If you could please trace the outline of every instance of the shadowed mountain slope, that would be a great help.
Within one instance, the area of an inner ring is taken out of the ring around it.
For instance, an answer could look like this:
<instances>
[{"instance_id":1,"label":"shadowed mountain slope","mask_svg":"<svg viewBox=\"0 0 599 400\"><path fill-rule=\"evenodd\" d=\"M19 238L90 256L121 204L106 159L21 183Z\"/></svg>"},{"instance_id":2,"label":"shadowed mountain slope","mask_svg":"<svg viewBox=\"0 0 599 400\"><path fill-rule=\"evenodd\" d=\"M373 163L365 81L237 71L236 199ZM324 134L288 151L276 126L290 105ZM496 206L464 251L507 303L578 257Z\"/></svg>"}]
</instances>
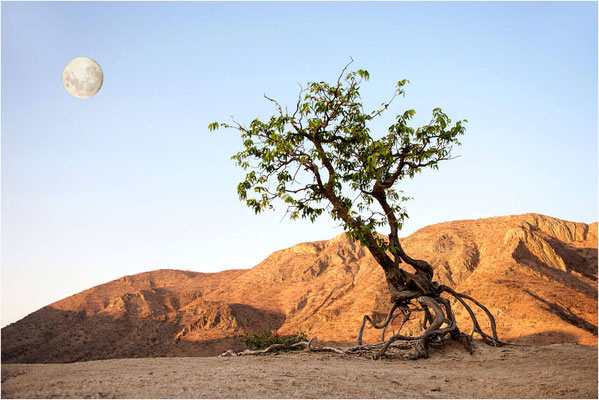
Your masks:
<instances>
[{"instance_id":1,"label":"shadowed mountain slope","mask_svg":"<svg viewBox=\"0 0 599 400\"><path fill-rule=\"evenodd\" d=\"M364 314L374 314L375 318L383 318L390 306L383 272L366 249L348 239L342 234L330 240L300 244L274 253L250 270L229 270L211 274L174 270L158 270L124 277L79 293L47 306L2 329L2 362L65 362L106 358L215 355L229 348L240 349L236 336L248 332L259 332L270 325L284 334L300 329L321 339L341 342L354 340ZM496 317L500 338L516 342L541 344L562 343L597 344L597 224L574 223L536 214L441 223L423 228L401 242L412 258L427 259L435 269L435 279L475 298L487 306ZM471 326L465 310L456 305L456 315L462 329L467 332ZM365 332L365 341L376 341L380 332L370 329Z\"/></svg>"}]
</instances>

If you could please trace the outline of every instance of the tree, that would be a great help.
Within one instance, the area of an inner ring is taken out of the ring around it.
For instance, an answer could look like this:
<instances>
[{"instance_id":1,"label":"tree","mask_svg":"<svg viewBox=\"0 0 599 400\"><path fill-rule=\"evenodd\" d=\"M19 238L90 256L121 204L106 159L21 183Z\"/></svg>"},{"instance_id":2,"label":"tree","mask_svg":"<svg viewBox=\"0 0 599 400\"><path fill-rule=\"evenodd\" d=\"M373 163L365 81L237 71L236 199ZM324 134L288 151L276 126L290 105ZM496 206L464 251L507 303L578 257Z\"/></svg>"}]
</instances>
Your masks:
<instances>
[{"instance_id":1,"label":"tree","mask_svg":"<svg viewBox=\"0 0 599 400\"><path fill-rule=\"evenodd\" d=\"M373 350L375 359L381 357L390 346L408 342L416 345L412 358L427 357L429 343L434 340L440 341L447 334L462 341L469 349L472 334L478 333L486 343L499 345L494 319L488 309L474 299L433 281L433 268L428 262L411 258L402 247L398 234L407 215L403 204L408 199L396 186L402 180L413 177L426 168L438 169L440 161L450 160L453 147L459 145L459 137L464 134L466 120L452 124L448 116L439 108L433 109L430 123L416 129L407 125L416 112L410 109L398 115L386 134L377 139L372 136L368 124L387 110L395 98L403 95L407 80L399 81L390 100L371 113L364 110L359 92L361 84L369 79L369 72L361 69L345 74L353 59L342 71L336 83L312 82L301 90L292 113L268 96L263 96L275 105L278 112L266 121L255 119L247 126L237 123L211 123L208 129L233 128L241 134L244 149L231 157L248 173L237 188L240 199L257 213L273 208L274 201L283 201L291 219L307 218L312 221L326 212L341 223L348 236L366 247L384 271L392 305L385 321L380 326L366 315L359 331L357 345L352 351ZM394 335L385 341L385 329L400 314L406 322L414 311L423 311L425 332L418 336ZM466 308L473 321L473 333L469 335L462 334L457 326L450 302L443 293L453 297ZM367 321L376 328L383 330L382 342L374 346L362 345L363 329ZM490 320L492 336L482 330L467 299L483 310ZM381 226L390 229L387 237L376 232Z\"/></svg>"}]
</instances>

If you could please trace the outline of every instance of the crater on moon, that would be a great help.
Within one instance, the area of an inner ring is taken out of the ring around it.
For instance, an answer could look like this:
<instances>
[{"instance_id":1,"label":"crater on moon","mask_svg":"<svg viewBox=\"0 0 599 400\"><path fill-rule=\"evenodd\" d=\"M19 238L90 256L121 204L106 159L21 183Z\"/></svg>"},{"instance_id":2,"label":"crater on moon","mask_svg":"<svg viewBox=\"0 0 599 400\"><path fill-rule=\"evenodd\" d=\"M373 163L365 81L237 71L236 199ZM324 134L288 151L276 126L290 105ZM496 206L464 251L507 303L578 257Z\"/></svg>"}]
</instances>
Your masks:
<instances>
[{"instance_id":1,"label":"crater on moon","mask_svg":"<svg viewBox=\"0 0 599 400\"><path fill-rule=\"evenodd\" d=\"M103 81L103 72L99 64L91 58L85 57L78 57L68 63L63 72L63 85L68 92L75 97L80 98L88 98L96 94L101 88Z\"/></svg>"}]
</instances>

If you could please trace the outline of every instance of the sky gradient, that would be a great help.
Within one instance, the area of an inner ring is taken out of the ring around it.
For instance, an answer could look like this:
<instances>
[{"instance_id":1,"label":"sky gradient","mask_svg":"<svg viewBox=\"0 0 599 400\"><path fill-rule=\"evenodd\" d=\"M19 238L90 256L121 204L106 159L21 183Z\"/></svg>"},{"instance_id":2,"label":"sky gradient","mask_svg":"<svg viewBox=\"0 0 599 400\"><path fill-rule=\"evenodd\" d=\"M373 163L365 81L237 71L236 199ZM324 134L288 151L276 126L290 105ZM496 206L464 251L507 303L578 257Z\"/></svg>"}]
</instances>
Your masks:
<instances>
[{"instance_id":1,"label":"sky gradient","mask_svg":"<svg viewBox=\"0 0 599 400\"><path fill-rule=\"evenodd\" d=\"M328 216L315 222L282 220L285 208L257 216L237 199L236 186L243 174L229 157L242 147L236 131L208 132L207 124L233 117L242 123L277 112L262 96L267 95L293 107L301 83L334 80L352 56L352 69L367 68L371 78L361 89L365 108L372 109L391 96L398 79L410 79L405 98L396 99L386 117L372 126L374 135L385 133L394 116L411 107L417 111L414 126L428 122L433 108L440 107L454 120L468 119L466 134L455 154L461 156L398 186L414 199L407 204L409 216L401 236L433 223L534 212L587 224L597 220L597 2L340 3L121 2L2 2L2 111L2 254L1 259L2 327L50 303L96 285L127 275L164 267L206 272L252 267L274 251L300 242L329 239L343 232ZM104 71L104 87L89 100L69 96L62 84L62 70L71 59L84 56L96 60Z\"/></svg>"}]
</instances>

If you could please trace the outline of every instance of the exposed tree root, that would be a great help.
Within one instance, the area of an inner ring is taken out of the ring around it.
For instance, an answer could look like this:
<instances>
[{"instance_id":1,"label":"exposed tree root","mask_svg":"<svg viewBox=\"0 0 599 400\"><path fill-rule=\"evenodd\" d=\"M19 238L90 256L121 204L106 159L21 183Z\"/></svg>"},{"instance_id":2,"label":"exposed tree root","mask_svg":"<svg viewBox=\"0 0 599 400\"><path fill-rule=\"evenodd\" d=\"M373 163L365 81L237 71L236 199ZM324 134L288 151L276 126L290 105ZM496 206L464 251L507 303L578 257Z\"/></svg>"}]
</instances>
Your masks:
<instances>
[{"instance_id":1,"label":"exposed tree root","mask_svg":"<svg viewBox=\"0 0 599 400\"><path fill-rule=\"evenodd\" d=\"M469 296L458 293L448 287L440 286L439 293L447 292L458 300L468 312L473 322L474 327L471 335L466 335L460 332L449 300L440 296L419 296L414 299L422 308L410 307L412 300L401 304L395 303L382 326L375 325L370 318L365 317L357 339L358 346L362 345L362 336L364 325L368 320L374 328L383 329L383 341L378 350L373 355L374 360L383 357L389 348L394 342L399 341L409 344L413 347L414 352L408 355L409 359L428 358L428 346L434 343L442 343L445 336L449 334L452 339L460 341L471 354L473 333L478 333L486 343L496 346L503 344L497 337L496 326L494 318L487 308ZM424 311L424 318L422 325L424 332L417 336L412 336L401 334L401 329L408 320L411 314L416 311ZM484 311L489 319L492 330L492 336L483 331L472 309L464 299L470 300ZM387 341L384 340L385 328L395 319L392 315L396 308L403 310L404 318L399 328L398 333L394 333Z\"/></svg>"}]
</instances>

